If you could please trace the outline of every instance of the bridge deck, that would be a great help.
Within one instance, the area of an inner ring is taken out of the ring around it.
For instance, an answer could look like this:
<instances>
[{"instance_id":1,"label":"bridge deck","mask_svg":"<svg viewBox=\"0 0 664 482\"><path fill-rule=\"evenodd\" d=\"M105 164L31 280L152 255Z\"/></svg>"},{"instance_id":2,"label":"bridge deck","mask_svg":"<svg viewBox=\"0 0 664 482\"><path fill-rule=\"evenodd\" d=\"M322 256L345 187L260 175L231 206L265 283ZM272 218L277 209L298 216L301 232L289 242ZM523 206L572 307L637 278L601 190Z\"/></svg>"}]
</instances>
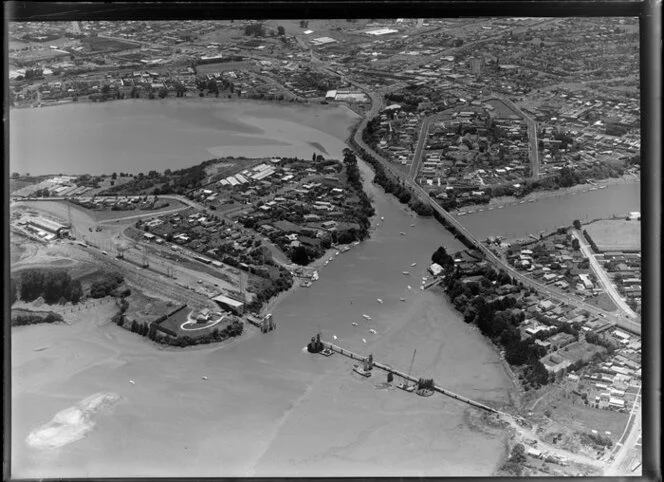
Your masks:
<instances>
[{"instance_id":1,"label":"bridge deck","mask_svg":"<svg viewBox=\"0 0 664 482\"><path fill-rule=\"evenodd\" d=\"M446 389L438 385L434 385L434 390L442 394L480 409L491 412L491 413L500 414L501 412L479 402L475 401ZM366 360L367 356L362 356L351 351L340 347L329 342L321 340L324 346L331 350L358 361L362 361ZM373 366L387 372L416 383L418 382L418 378L409 375L401 371L384 364L374 361Z\"/></svg>"}]
</instances>

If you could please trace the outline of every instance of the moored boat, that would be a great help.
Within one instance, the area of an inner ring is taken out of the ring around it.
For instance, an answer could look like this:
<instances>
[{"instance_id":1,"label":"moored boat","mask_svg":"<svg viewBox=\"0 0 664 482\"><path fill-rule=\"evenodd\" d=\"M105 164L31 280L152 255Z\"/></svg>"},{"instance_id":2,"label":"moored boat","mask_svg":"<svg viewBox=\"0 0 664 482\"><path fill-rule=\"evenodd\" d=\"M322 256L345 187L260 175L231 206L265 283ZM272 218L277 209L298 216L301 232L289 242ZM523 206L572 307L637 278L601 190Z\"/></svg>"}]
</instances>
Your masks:
<instances>
[{"instance_id":1,"label":"moored boat","mask_svg":"<svg viewBox=\"0 0 664 482\"><path fill-rule=\"evenodd\" d=\"M364 368L358 365L354 365L353 367L353 371L364 377L369 377L371 376L371 372L367 370L364 370Z\"/></svg>"}]
</instances>

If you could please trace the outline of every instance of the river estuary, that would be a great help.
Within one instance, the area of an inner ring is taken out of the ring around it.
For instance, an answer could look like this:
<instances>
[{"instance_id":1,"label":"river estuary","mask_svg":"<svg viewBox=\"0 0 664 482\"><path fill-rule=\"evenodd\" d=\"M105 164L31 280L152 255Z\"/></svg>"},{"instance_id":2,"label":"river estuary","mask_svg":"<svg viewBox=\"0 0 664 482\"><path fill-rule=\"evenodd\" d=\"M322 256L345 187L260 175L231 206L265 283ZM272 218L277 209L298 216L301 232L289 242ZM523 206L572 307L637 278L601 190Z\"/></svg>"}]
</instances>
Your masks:
<instances>
[{"instance_id":1,"label":"river estuary","mask_svg":"<svg viewBox=\"0 0 664 482\"><path fill-rule=\"evenodd\" d=\"M372 238L336 258L320 271L321 279L308 289L299 289L272 310L278 330L265 335L257 333L220 346L206 346L180 350L163 348L109 323L83 322L67 325L17 327L12 330L12 472L13 477L278 476L491 476L504 455L504 434L476 423L476 410L441 395L425 398L383 386L384 373L365 379L351 372L352 361L338 355L327 358L302 351L312 335L320 330L324 337L359 353L372 353L376 359L407 371L414 349L418 349L412 374L429 378L457 393L489 403L507 404L514 389L493 347L459 315L440 293L419 290L433 251L442 244L451 252L462 246L433 219L419 219L368 180L374 178L368 166L361 164L365 186L377 210ZM96 413L90 430L83 438L57 448L45 449L27 441L31 433L51 420L68 409L95 393L105 393L114 406ZM512 208L464 217L482 237L512 229L531 232L570 222L542 201L526 206L533 213L511 229ZM352 119L345 124L318 142L329 151L339 148ZM579 218L584 209L577 203L574 211ZM150 165L141 169L174 167ZM57 168L68 173L66 163Z\"/></svg>"}]
</instances>

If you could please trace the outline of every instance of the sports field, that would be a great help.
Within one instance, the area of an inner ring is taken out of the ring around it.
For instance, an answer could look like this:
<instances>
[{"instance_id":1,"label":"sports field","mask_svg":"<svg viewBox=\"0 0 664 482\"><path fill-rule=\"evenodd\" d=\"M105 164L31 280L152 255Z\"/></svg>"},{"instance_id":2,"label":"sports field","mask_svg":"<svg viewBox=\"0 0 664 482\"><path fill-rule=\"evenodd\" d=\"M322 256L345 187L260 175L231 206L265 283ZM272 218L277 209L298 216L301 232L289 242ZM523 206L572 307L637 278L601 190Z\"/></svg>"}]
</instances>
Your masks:
<instances>
[{"instance_id":1,"label":"sports field","mask_svg":"<svg viewBox=\"0 0 664 482\"><path fill-rule=\"evenodd\" d=\"M641 251L641 223L638 221L628 221L624 220L603 220L594 222L584 227L600 251Z\"/></svg>"}]
</instances>

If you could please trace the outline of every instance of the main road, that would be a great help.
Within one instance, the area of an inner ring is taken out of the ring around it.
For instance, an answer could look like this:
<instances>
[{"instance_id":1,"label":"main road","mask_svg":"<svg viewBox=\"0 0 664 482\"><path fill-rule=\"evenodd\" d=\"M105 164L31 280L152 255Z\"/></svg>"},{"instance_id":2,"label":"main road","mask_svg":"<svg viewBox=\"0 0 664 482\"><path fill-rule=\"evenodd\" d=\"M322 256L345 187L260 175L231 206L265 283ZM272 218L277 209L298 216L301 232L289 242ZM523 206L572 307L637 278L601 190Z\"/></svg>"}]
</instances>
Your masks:
<instances>
[{"instance_id":1,"label":"main road","mask_svg":"<svg viewBox=\"0 0 664 482\"><path fill-rule=\"evenodd\" d=\"M606 272L597 260L594 255L591 248L582 234L578 230L574 229L571 234L579 241L581 251L586 258L588 258L590 265L603 288L622 312L630 319L638 319L638 315L634 312L620 295Z\"/></svg>"},{"instance_id":2,"label":"main road","mask_svg":"<svg viewBox=\"0 0 664 482\"><path fill-rule=\"evenodd\" d=\"M636 446L641 437L642 418L640 388L631 409L629 419L623 434L611 453L611 462L605 470L604 476L614 476L637 475L631 472L632 465L641 460L640 449Z\"/></svg>"},{"instance_id":3,"label":"main road","mask_svg":"<svg viewBox=\"0 0 664 482\"><path fill-rule=\"evenodd\" d=\"M602 317L608 321L630 332L640 335L642 327L639 323L600 309L590 304L575 298L571 295L551 286L545 285L519 272L495 254L453 216L439 205L420 185L416 183L407 174L400 172L392 165L363 141L362 134L368 122L382 110L383 102L382 96L361 84L353 83L372 99L372 105L360 122L353 134L353 141L375 159L388 171L407 185L424 200L428 202L433 210L437 213L462 236L472 243L477 249L481 251L487 260L495 266L503 270L515 280L551 298L582 309L593 315Z\"/></svg>"}]
</instances>

